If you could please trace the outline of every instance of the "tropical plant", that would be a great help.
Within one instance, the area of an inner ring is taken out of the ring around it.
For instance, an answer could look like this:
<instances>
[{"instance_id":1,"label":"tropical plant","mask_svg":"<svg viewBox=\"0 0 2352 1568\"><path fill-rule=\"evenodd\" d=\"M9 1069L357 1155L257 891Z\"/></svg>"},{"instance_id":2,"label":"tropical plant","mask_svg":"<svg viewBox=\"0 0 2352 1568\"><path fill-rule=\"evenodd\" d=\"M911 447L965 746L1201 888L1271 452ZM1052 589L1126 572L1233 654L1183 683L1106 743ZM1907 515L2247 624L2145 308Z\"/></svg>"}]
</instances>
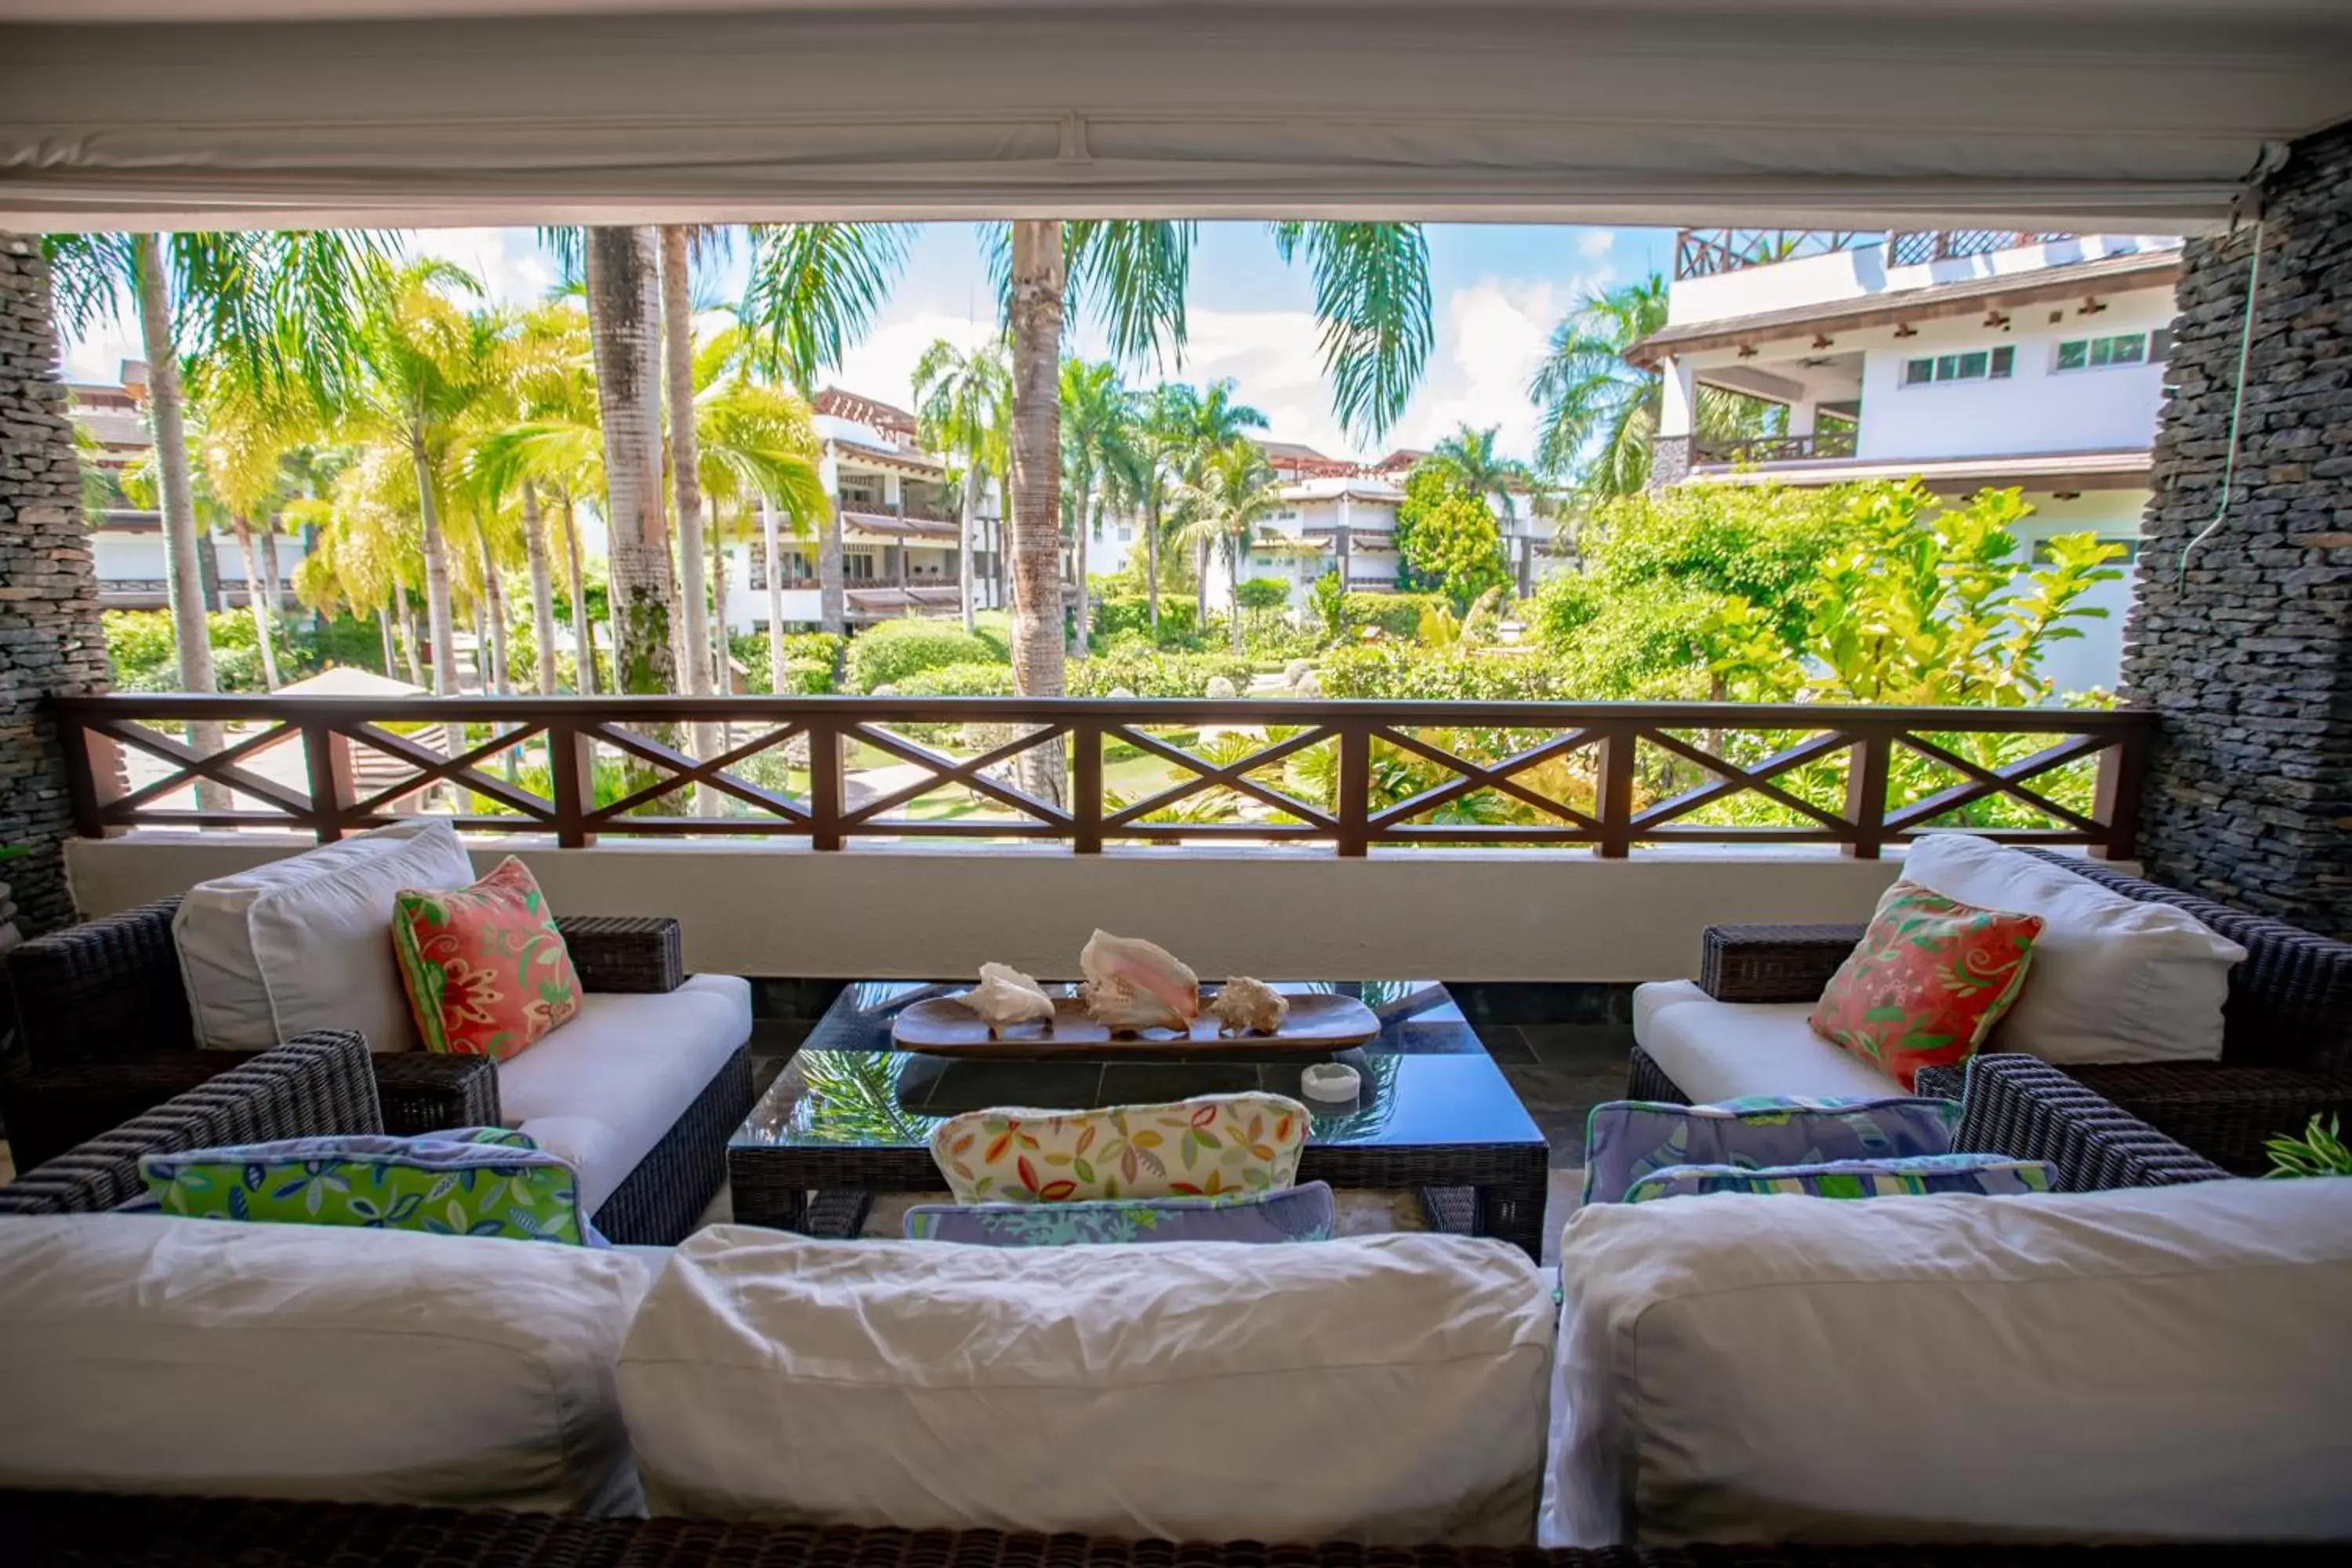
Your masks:
<instances>
[{"instance_id":1,"label":"tropical plant","mask_svg":"<svg viewBox=\"0 0 2352 1568\"><path fill-rule=\"evenodd\" d=\"M1179 493L1191 518L1184 533L1188 543L1213 543L1224 558L1234 599L1232 611L1232 642L1235 653L1243 647L1242 614L1238 597L1242 569L1248 545L1260 522L1281 506L1281 483L1257 444L1238 438L1207 457L1195 478L1186 479Z\"/></svg>"},{"instance_id":2,"label":"tropical plant","mask_svg":"<svg viewBox=\"0 0 2352 1568\"><path fill-rule=\"evenodd\" d=\"M845 660L845 684L853 691L869 693L885 685L893 686L919 671L948 666L994 663L993 650L982 639L948 625L915 621L916 629L886 635L862 634L850 641Z\"/></svg>"},{"instance_id":3,"label":"tropical plant","mask_svg":"<svg viewBox=\"0 0 2352 1568\"><path fill-rule=\"evenodd\" d=\"M653 228L599 227L586 230L582 247L604 470L609 602L617 685L623 692L667 692L676 689L675 624L678 599L661 476L663 446L659 243Z\"/></svg>"},{"instance_id":4,"label":"tropical plant","mask_svg":"<svg viewBox=\"0 0 2352 1568\"><path fill-rule=\"evenodd\" d=\"M2313 1115L2302 1137L2283 1135L2267 1140L2264 1145L2273 1163L2268 1175L2275 1177L2352 1176L2352 1148L2342 1141L2339 1118L2330 1116L2323 1128L2320 1116Z\"/></svg>"},{"instance_id":5,"label":"tropical plant","mask_svg":"<svg viewBox=\"0 0 2352 1568\"><path fill-rule=\"evenodd\" d=\"M1011 387L1004 344L1000 339L968 353L941 338L929 346L917 363L912 378L918 405L919 438L926 448L960 457L959 604L965 631L972 630L976 615L972 563L977 536L977 509L986 479L1003 475L1010 418Z\"/></svg>"},{"instance_id":6,"label":"tropical plant","mask_svg":"<svg viewBox=\"0 0 2352 1568\"><path fill-rule=\"evenodd\" d=\"M1439 592L1462 614L1482 595L1510 583L1510 573L1496 519L1480 492L1464 487L1452 466L1433 464L1417 468L1408 479L1405 499L1397 510L1395 535L1401 566L1400 586Z\"/></svg>"},{"instance_id":7,"label":"tropical plant","mask_svg":"<svg viewBox=\"0 0 2352 1568\"><path fill-rule=\"evenodd\" d=\"M1581 305L1553 330L1544 359L1531 379L1528 394L1542 410L1536 460L1543 474L1568 480L1587 497L1633 494L1646 486L1663 395L1662 374L1635 367L1625 358L1630 350L1666 324L1667 293L1664 278L1655 274L1586 296ZM1769 433L1784 425L1785 410L1759 400L1701 385L1694 412L1696 434L1706 438L1729 438Z\"/></svg>"},{"instance_id":8,"label":"tropical plant","mask_svg":"<svg viewBox=\"0 0 2352 1568\"><path fill-rule=\"evenodd\" d=\"M1123 384L1115 363L1066 360L1061 370L1062 509L1066 527L1074 543L1073 574L1076 585L1072 650L1083 656L1091 631L1087 566L1090 539L1100 537L1107 511L1141 506L1150 459L1143 441L1137 399Z\"/></svg>"},{"instance_id":9,"label":"tropical plant","mask_svg":"<svg viewBox=\"0 0 2352 1568\"><path fill-rule=\"evenodd\" d=\"M1534 489L1535 476L1526 464L1502 456L1496 447L1499 426L1476 431L1465 423L1452 435L1439 441L1432 452L1415 468L1437 472L1446 483L1490 506L1499 502L1501 519L1507 521L1517 519L1517 496Z\"/></svg>"}]
</instances>

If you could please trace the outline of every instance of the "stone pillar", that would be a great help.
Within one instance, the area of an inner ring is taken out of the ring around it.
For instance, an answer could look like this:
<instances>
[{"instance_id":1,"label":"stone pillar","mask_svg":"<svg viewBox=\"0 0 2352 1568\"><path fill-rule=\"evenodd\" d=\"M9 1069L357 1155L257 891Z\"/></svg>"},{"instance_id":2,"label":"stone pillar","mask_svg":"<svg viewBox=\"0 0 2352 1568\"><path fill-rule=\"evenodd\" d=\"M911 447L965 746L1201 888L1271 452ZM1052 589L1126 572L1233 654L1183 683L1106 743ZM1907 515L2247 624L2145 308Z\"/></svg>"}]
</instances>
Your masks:
<instances>
[{"instance_id":1,"label":"stone pillar","mask_svg":"<svg viewBox=\"0 0 2352 1568\"><path fill-rule=\"evenodd\" d=\"M1648 486L1654 489L1676 483L1689 475L1694 460L1694 441L1696 389L1693 373L1687 364L1670 354L1661 363L1662 386L1658 425L1653 439Z\"/></svg>"},{"instance_id":2,"label":"stone pillar","mask_svg":"<svg viewBox=\"0 0 2352 1568\"><path fill-rule=\"evenodd\" d=\"M2352 937L2352 126L2304 141L2268 188L2261 277L2231 505L2182 571L2183 550L2213 522L2219 508L2254 235L2250 224L2230 237L2189 242L2178 293L2179 310L2121 673L2125 698L2159 710L2162 732L2144 797L2142 854L2154 878L2339 937Z\"/></svg>"},{"instance_id":3,"label":"stone pillar","mask_svg":"<svg viewBox=\"0 0 2352 1568\"><path fill-rule=\"evenodd\" d=\"M0 866L26 935L69 923L75 916L63 869L62 845L72 832L62 750L40 704L49 695L104 689L108 670L96 576L80 509L79 466L58 369L47 275L36 237L0 234L0 844L30 851Z\"/></svg>"}]
</instances>

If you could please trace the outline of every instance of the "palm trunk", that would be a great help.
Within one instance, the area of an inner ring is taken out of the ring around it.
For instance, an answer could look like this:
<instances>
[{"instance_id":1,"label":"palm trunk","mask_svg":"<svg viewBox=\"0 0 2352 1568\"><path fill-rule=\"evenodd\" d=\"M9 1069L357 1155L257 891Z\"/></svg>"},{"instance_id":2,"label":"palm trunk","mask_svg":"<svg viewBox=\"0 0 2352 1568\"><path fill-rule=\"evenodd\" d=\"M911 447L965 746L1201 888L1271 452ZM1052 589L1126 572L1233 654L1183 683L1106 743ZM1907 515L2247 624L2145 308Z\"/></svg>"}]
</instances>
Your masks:
<instances>
[{"instance_id":1,"label":"palm trunk","mask_svg":"<svg viewBox=\"0 0 2352 1568\"><path fill-rule=\"evenodd\" d=\"M435 491L434 475L420 437L412 436L411 449L419 495L426 605L427 636L431 647L434 694L447 697L458 693L448 555Z\"/></svg>"},{"instance_id":2,"label":"palm trunk","mask_svg":"<svg viewBox=\"0 0 2352 1568\"><path fill-rule=\"evenodd\" d=\"M1204 632L1208 617L1208 568L1211 552L1209 541L1203 537L1196 547L1194 563L1196 576L1196 630Z\"/></svg>"},{"instance_id":3,"label":"palm trunk","mask_svg":"<svg viewBox=\"0 0 2352 1568\"><path fill-rule=\"evenodd\" d=\"M1242 534L1228 535L1230 626L1232 651L1237 655L1244 651L1242 605L1239 598L1240 576L1242 555Z\"/></svg>"},{"instance_id":4,"label":"palm trunk","mask_svg":"<svg viewBox=\"0 0 2352 1568\"><path fill-rule=\"evenodd\" d=\"M551 567L544 520L535 486L526 482L522 490L522 522L532 603L533 640L537 657L537 687L541 695L555 695L559 687Z\"/></svg>"},{"instance_id":5,"label":"palm trunk","mask_svg":"<svg viewBox=\"0 0 2352 1568\"><path fill-rule=\"evenodd\" d=\"M478 538L483 583L479 615L486 616L489 623L491 678L499 693L507 695L511 689L506 605L486 520L478 520Z\"/></svg>"},{"instance_id":6,"label":"palm trunk","mask_svg":"<svg viewBox=\"0 0 2352 1568\"><path fill-rule=\"evenodd\" d=\"M782 615L782 556L779 519L772 499L761 496L761 515L768 604L771 693L782 694L787 674Z\"/></svg>"},{"instance_id":7,"label":"palm trunk","mask_svg":"<svg viewBox=\"0 0 2352 1568\"><path fill-rule=\"evenodd\" d=\"M1073 646L1076 656L1082 659L1089 655L1090 616L1088 580L1089 542L1095 531L1099 529L1102 519L1102 500L1097 490L1090 516L1083 507L1076 520L1076 540L1073 565L1076 589Z\"/></svg>"},{"instance_id":8,"label":"palm trunk","mask_svg":"<svg viewBox=\"0 0 2352 1568\"><path fill-rule=\"evenodd\" d=\"M726 552L727 529L719 522L719 512L715 507L709 530L711 602L709 647L704 656L709 672L713 694L730 695L732 687L728 603L730 589Z\"/></svg>"},{"instance_id":9,"label":"palm trunk","mask_svg":"<svg viewBox=\"0 0 2352 1568\"><path fill-rule=\"evenodd\" d=\"M562 496L562 524L567 558L575 647L575 689L578 695L594 695L598 686L593 625L587 599L583 564L573 500L567 489Z\"/></svg>"},{"instance_id":10,"label":"palm trunk","mask_svg":"<svg viewBox=\"0 0 2352 1568\"><path fill-rule=\"evenodd\" d=\"M232 531L238 545L246 583L249 614L254 622L267 689L274 691L280 685L273 645L273 619L266 601L267 584L263 579L249 520L242 516L232 516Z\"/></svg>"},{"instance_id":11,"label":"palm trunk","mask_svg":"<svg viewBox=\"0 0 2352 1568\"><path fill-rule=\"evenodd\" d=\"M698 443L694 412L692 316L689 231L673 225L660 230L661 306L671 479L676 514L680 607L678 637L684 688L690 696L712 694L711 637L703 555L704 518L698 481ZM698 760L717 754L718 731L713 724L699 722L691 725L692 751ZM698 816L719 816L721 798L717 791L698 785L693 795Z\"/></svg>"},{"instance_id":12,"label":"palm trunk","mask_svg":"<svg viewBox=\"0 0 2352 1568\"><path fill-rule=\"evenodd\" d=\"M959 534L959 596L962 626L967 634L973 630L975 624L973 552L975 541L980 468L977 452L967 453L967 463L962 489Z\"/></svg>"},{"instance_id":13,"label":"palm trunk","mask_svg":"<svg viewBox=\"0 0 2352 1568\"><path fill-rule=\"evenodd\" d=\"M817 562L820 599L820 626L823 630L838 636L846 630L842 530L838 504L828 504L827 514L819 526Z\"/></svg>"},{"instance_id":14,"label":"palm trunk","mask_svg":"<svg viewBox=\"0 0 2352 1568\"><path fill-rule=\"evenodd\" d=\"M259 541L268 610L273 621L283 603L283 579L281 575L276 523L273 519L264 527Z\"/></svg>"},{"instance_id":15,"label":"palm trunk","mask_svg":"<svg viewBox=\"0 0 2352 1568\"><path fill-rule=\"evenodd\" d=\"M583 248L607 481L609 596L615 648L615 685L625 693L668 693L676 689L672 630L677 603L661 489L660 325L657 245L651 228L591 227Z\"/></svg>"},{"instance_id":16,"label":"palm trunk","mask_svg":"<svg viewBox=\"0 0 2352 1568\"><path fill-rule=\"evenodd\" d=\"M1150 626L1153 641L1157 644L1160 621L1160 605L1159 599L1160 505L1156 468L1146 498L1147 573L1147 595Z\"/></svg>"},{"instance_id":17,"label":"palm trunk","mask_svg":"<svg viewBox=\"0 0 2352 1568\"><path fill-rule=\"evenodd\" d=\"M405 666L410 683L422 689L426 689L426 681L422 668L414 607L404 586L395 584L398 616L404 647Z\"/></svg>"},{"instance_id":18,"label":"palm trunk","mask_svg":"<svg viewBox=\"0 0 2352 1568\"><path fill-rule=\"evenodd\" d=\"M1017 691L1024 696L1058 697L1065 691L1065 653L1060 573L1059 360L1066 282L1063 226L1059 221L1023 219L1013 224L1011 303L1013 396L1009 517L1013 596L1012 656ZM1066 800L1060 744L1052 742L1020 753L1018 773L1025 792L1056 806Z\"/></svg>"},{"instance_id":19,"label":"palm trunk","mask_svg":"<svg viewBox=\"0 0 2352 1568\"><path fill-rule=\"evenodd\" d=\"M134 240L142 333L149 364L149 411L155 447L167 564L167 588L182 689L194 693L209 693L217 689L209 638L179 367L160 236L142 233ZM215 721L191 721L187 730L189 746L207 755L224 748L224 728ZM202 779L195 785L198 810L229 810L232 799L226 785Z\"/></svg>"},{"instance_id":20,"label":"palm trunk","mask_svg":"<svg viewBox=\"0 0 2352 1568\"><path fill-rule=\"evenodd\" d=\"M395 645L390 612L387 605L378 605L375 609L375 616L378 622L380 635L383 674L388 679L394 679L396 667Z\"/></svg>"}]
</instances>

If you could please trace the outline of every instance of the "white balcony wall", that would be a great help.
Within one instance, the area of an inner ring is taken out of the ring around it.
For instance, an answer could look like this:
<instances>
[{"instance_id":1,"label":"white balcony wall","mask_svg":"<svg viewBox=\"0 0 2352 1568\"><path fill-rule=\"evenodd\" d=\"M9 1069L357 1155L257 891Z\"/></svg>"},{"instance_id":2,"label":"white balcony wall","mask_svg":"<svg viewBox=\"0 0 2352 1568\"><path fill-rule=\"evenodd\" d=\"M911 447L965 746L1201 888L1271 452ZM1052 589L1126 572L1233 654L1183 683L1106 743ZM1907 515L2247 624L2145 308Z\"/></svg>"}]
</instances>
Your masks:
<instances>
[{"instance_id":1,"label":"white balcony wall","mask_svg":"<svg viewBox=\"0 0 2352 1568\"><path fill-rule=\"evenodd\" d=\"M2166 328L2175 314L2170 289L2157 288L2103 298L2105 309L2089 315L2078 314L2079 302L2020 307L2007 330L1984 326L1980 317L1921 322L1914 337L1896 340L1889 328L1861 334L1833 334L1841 350L1866 342L1857 456L1865 459L1908 459L2147 447L2152 442L2162 397L2163 366L2154 363L2060 372L2054 368L2061 342ZM1949 382L1907 387L1901 384L1905 362L1914 357L2004 347L2015 348L2014 373L2008 378Z\"/></svg>"},{"instance_id":2,"label":"white balcony wall","mask_svg":"<svg viewBox=\"0 0 2352 1568\"><path fill-rule=\"evenodd\" d=\"M2091 236L2021 247L1955 259L1889 268L1884 243L1674 281L1669 289L1669 323L1678 326L1905 291L1974 279L2016 275L2053 265L2166 247L2178 242L2163 237Z\"/></svg>"},{"instance_id":3,"label":"white balcony wall","mask_svg":"<svg viewBox=\"0 0 2352 1568\"><path fill-rule=\"evenodd\" d=\"M1639 981L1692 975L1707 923L1861 921L1899 871L1900 860L1865 861L1827 853L1684 853L1606 862L1582 853L1395 851L1356 860L1276 851L1115 851L1083 857L1051 848L867 848L821 854L796 846L623 845L565 851L485 838L467 845L480 871L519 852L561 913L677 916L688 970L780 976L934 978L971 973L982 962L1001 961L1046 978L1074 978L1076 952L1094 926L1147 931L1207 975L1257 973L1274 978L1412 977L1464 980ZM68 864L78 908L94 919L307 847L293 837L143 831L122 838L68 841Z\"/></svg>"},{"instance_id":4,"label":"white balcony wall","mask_svg":"<svg viewBox=\"0 0 2352 1568\"><path fill-rule=\"evenodd\" d=\"M163 542L160 535L118 534L100 532L90 536L94 569L102 585L109 581L162 579L167 575L168 566Z\"/></svg>"}]
</instances>

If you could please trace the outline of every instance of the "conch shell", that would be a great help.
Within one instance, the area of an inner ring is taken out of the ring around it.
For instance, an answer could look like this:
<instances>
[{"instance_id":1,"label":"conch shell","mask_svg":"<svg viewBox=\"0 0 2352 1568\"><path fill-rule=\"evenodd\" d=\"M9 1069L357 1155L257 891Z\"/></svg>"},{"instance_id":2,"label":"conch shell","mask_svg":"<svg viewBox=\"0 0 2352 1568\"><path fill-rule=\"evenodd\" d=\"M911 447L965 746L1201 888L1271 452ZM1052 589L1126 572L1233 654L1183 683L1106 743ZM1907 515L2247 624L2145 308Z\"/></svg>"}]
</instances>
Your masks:
<instances>
[{"instance_id":1,"label":"conch shell","mask_svg":"<svg viewBox=\"0 0 2352 1568\"><path fill-rule=\"evenodd\" d=\"M1287 1016L1288 999L1255 978L1234 977L1228 980L1216 994L1210 1009L1220 1024L1219 1033L1223 1036L1276 1034Z\"/></svg>"},{"instance_id":2,"label":"conch shell","mask_svg":"<svg viewBox=\"0 0 2352 1568\"><path fill-rule=\"evenodd\" d=\"M1086 979L1080 992L1090 1016L1115 1036L1137 1034L1148 1028L1165 1027L1186 1033L1200 1012L1199 982L1194 973L1160 946L1144 940L1120 937L1096 929L1080 955L1080 968Z\"/></svg>"},{"instance_id":3,"label":"conch shell","mask_svg":"<svg viewBox=\"0 0 2352 1568\"><path fill-rule=\"evenodd\" d=\"M987 1025L991 1039L999 1037L1004 1028L1025 1023L1042 1021L1050 1026L1056 1011L1053 1001L1031 976L1000 963L989 963L980 966L980 984L961 998Z\"/></svg>"}]
</instances>

